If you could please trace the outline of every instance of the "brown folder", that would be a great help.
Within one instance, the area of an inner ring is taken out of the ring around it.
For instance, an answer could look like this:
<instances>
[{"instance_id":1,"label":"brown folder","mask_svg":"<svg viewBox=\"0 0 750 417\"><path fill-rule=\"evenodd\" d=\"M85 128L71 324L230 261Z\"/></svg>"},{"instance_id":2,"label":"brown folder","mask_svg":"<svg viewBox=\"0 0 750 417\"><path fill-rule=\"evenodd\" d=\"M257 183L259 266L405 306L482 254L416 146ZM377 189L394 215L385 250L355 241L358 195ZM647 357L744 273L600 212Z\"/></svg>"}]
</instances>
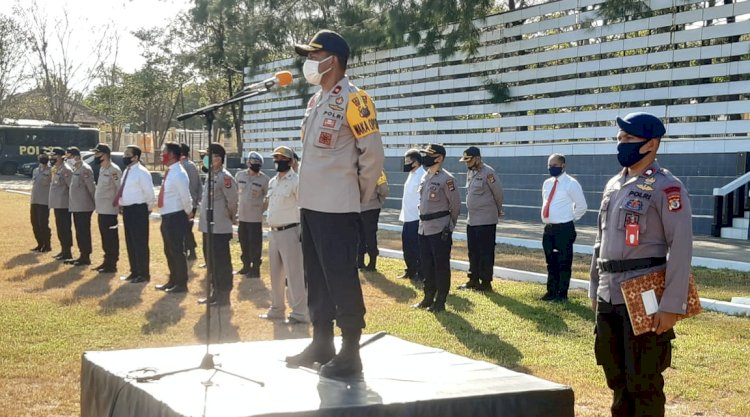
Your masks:
<instances>
[{"instance_id":1,"label":"brown folder","mask_svg":"<svg viewBox=\"0 0 750 417\"><path fill-rule=\"evenodd\" d=\"M660 271L637 277L621 283L621 287L635 336L650 332L652 327L653 315L646 314L646 308L641 294L652 289L655 293L657 301L660 301L665 288L665 271ZM691 273L689 279L688 297L686 313L678 316L678 320L694 316L698 314L702 311L700 300L695 283L694 275Z\"/></svg>"}]
</instances>

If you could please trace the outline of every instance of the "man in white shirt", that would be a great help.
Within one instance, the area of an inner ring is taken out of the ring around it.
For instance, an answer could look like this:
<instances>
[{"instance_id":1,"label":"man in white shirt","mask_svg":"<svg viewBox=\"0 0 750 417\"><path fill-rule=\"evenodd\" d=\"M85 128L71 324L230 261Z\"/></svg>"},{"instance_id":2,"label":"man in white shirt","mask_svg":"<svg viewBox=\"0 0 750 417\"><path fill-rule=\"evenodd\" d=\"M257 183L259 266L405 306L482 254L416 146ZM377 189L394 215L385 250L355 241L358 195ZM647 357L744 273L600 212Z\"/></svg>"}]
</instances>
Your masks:
<instances>
[{"instance_id":1,"label":"man in white shirt","mask_svg":"<svg viewBox=\"0 0 750 417\"><path fill-rule=\"evenodd\" d=\"M265 319L284 319L285 310L284 293L286 288L289 307L291 311L287 323L293 324L310 322L307 303L307 292L304 280L302 250L300 239L300 215L297 200L299 177L291 168L294 158L293 150L285 146L280 146L272 153L277 174L270 180L267 196L264 203L268 210L267 220L270 228L268 236L272 302L268 312L259 316Z\"/></svg>"},{"instance_id":2,"label":"man in white shirt","mask_svg":"<svg viewBox=\"0 0 750 417\"><path fill-rule=\"evenodd\" d=\"M121 280L133 283L142 283L150 281L149 221L149 214L155 202L151 173L140 163L141 149L135 145L128 145L124 152L123 159L126 166L122 181L112 205L119 205L123 215L123 223L131 274L127 276L121 276Z\"/></svg>"},{"instance_id":3,"label":"man in white shirt","mask_svg":"<svg viewBox=\"0 0 750 417\"><path fill-rule=\"evenodd\" d=\"M164 243L164 249L169 271L168 281L164 284L156 285L156 290L162 290L168 293L182 293L187 292L188 269L186 255L184 248L185 235L188 229L186 227L193 217L193 204L190 192L190 181L187 173L180 162L181 158L181 151L179 143L167 142L162 150L161 162L169 167L165 173L157 201L161 217L161 224L160 228Z\"/></svg>"},{"instance_id":4,"label":"man in white shirt","mask_svg":"<svg viewBox=\"0 0 750 417\"><path fill-rule=\"evenodd\" d=\"M586 201L581 187L577 180L565 173L566 161L565 156L560 154L552 154L548 159L548 169L551 176L543 183L542 196L542 208L541 217L544 224L543 245L548 270L547 283L547 292L541 299L545 301L567 301L567 294L571 277L573 254L573 247L576 237L574 222L580 219L585 213L587 209Z\"/></svg>"},{"instance_id":5,"label":"man in white shirt","mask_svg":"<svg viewBox=\"0 0 750 417\"><path fill-rule=\"evenodd\" d=\"M408 173L403 189L402 204L399 219L403 224L402 231L402 248L406 265L405 272L398 278L409 278L416 282L421 282L420 271L421 270L418 232L419 224L419 204L420 200L419 187L422 178L426 172L421 163L422 161L421 155L417 149L410 149L405 153L403 171Z\"/></svg>"}]
</instances>

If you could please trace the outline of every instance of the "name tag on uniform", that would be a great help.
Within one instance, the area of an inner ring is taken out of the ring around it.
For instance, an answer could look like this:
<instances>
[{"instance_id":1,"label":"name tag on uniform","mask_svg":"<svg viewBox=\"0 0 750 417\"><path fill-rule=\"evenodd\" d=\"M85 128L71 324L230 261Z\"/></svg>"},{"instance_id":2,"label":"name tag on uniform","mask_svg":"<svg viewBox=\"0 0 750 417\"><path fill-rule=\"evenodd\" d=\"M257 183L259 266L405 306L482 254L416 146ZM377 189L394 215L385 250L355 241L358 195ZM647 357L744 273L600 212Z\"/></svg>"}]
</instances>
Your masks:
<instances>
[{"instance_id":1,"label":"name tag on uniform","mask_svg":"<svg viewBox=\"0 0 750 417\"><path fill-rule=\"evenodd\" d=\"M625 229L626 231L625 235L626 239L626 245L629 246L634 247L639 245L639 225L630 223L626 225Z\"/></svg>"}]
</instances>

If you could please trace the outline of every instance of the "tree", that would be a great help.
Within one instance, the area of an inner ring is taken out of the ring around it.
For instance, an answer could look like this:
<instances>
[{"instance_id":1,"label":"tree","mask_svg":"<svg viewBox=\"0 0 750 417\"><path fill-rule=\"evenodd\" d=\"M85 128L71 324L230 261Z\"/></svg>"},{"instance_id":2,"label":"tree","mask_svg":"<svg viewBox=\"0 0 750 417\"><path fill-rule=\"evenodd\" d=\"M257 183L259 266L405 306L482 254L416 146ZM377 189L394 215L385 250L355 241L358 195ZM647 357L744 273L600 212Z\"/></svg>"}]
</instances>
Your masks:
<instances>
[{"instance_id":1,"label":"tree","mask_svg":"<svg viewBox=\"0 0 750 417\"><path fill-rule=\"evenodd\" d=\"M27 79L28 75L25 60L25 56L29 43L28 35L21 25L13 19L4 15L0 15L0 123L4 117L16 117L12 110L12 98Z\"/></svg>"}]
</instances>

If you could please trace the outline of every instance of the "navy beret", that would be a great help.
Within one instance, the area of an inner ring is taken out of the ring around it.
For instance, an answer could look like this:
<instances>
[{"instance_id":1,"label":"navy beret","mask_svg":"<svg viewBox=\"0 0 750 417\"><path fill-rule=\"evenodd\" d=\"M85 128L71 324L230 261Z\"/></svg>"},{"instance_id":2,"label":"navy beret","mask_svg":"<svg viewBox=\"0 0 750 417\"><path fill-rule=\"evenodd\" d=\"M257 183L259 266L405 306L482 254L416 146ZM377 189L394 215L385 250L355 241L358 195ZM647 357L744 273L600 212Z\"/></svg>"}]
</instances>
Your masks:
<instances>
[{"instance_id":1,"label":"navy beret","mask_svg":"<svg viewBox=\"0 0 750 417\"><path fill-rule=\"evenodd\" d=\"M635 112L627 115L623 118L617 117L616 121L621 130L631 135L645 139L660 138L665 135L666 131L665 127L661 120L652 114L643 112Z\"/></svg>"}]
</instances>

